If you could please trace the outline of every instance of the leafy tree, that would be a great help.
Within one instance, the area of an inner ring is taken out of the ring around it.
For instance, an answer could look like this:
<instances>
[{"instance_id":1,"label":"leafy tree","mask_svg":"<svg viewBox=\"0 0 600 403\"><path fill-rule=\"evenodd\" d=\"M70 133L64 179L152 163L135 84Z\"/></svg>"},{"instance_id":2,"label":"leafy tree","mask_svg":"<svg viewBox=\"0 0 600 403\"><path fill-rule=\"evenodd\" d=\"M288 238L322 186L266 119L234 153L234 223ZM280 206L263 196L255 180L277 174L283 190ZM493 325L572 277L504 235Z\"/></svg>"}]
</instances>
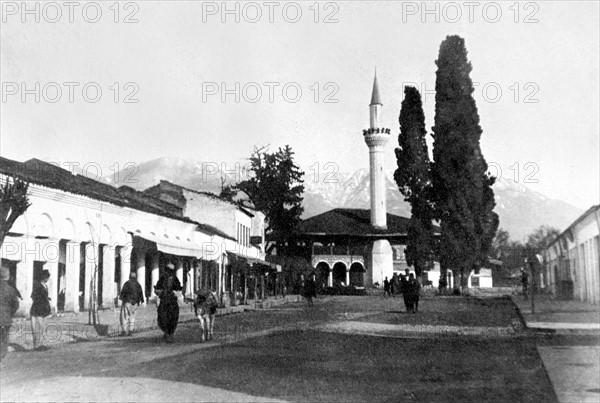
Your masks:
<instances>
[{"instance_id":1,"label":"leafy tree","mask_svg":"<svg viewBox=\"0 0 600 403\"><path fill-rule=\"evenodd\" d=\"M557 228L545 225L542 225L536 229L530 234L528 236L525 245L527 252L533 254L537 254L543 252L554 239L560 235L560 232Z\"/></svg>"},{"instance_id":2,"label":"leafy tree","mask_svg":"<svg viewBox=\"0 0 600 403\"><path fill-rule=\"evenodd\" d=\"M14 179L13 183L9 183L9 178L7 178L4 186L0 187L0 247L3 243L4 239L19 216L25 213L25 212L31 204L30 204L27 196L29 184L19 179Z\"/></svg>"},{"instance_id":3,"label":"leafy tree","mask_svg":"<svg viewBox=\"0 0 600 403\"><path fill-rule=\"evenodd\" d=\"M498 271L492 271L494 285L503 286L507 286L514 285L514 280L517 276L524 263L523 258L524 245L520 242L511 240L508 231L503 229L499 229L492 243L489 255L492 257L502 261L502 268Z\"/></svg>"},{"instance_id":4,"label":"leafy tree","mask_svg":"<svg viewBox=\"0 0 600 403\"><path fill-rule=\"evenodd\" d=\"M414 266L416 275L420 277L431 261L433 256L434 244L433 208L431 201L430 163L426 141L425 117L423 112L421 97L417 89L407 85L404 90L405 94L401 107L399 119L400 127L400 133L398 138L399 146L395 151L398 167L394 174L394 178L405 199L411 206L411 217L408 228L408 237L405 253L408 264Z\"/></svg>"},{"instance_id":5,"label":"leafy tree","mask_svg":"<svg viewBox=\"0 0 600 403\"><path fill-rule=\"evenodd\" d=\"M504 229L500 228L497 232L492 243L490 250L490 255L495 258L501 260L506 258L510 252L511 246L511 242L509 232Z\"/></svg>"},{"instance_id":6,"label":"leafy tree","mask_svg":"<svg viewBox=\"0 0 600 403\"><path fill-rule=\"evenodd\" d=\"M536 255L546 256L543 252L554 239L560 235L560 232L557 228L545 225L542 225L529 234L525 243L523 254L527 261L532 271L532 286L535 288L540 282L539 276L541 271L540 266L544 263L537 260Z\"/></svg>"},{"instance_id":7,"label":"leafy tree","mask_svg":"<svg viewBox=\"0 0 600 403\"><path fill-rule=\"evenodd\" d=\"M278 252L286 252L288 242L301 221L300 217L303 212L302 202L304 189L303 182L303 173L293 160L294 151L287 145L270 154L265 147L255 149L250 158L249 178L236 184L233 189L240 191L247 195L254 208L264 213L267 220L267 234L277 247Z\"/></svg>"},{"instance_id":8,"label":"leafy tree","mask_svg":"<svg viewBox=\"0 0 600 403\"><path fill-rule=\"evenodd\" d=\"M467 56L464 39L458 36L449 36L442 42L437 62L435 120L433 130L433 155L432 178L436 217L441 222L440 261L443 271L451 267L455 274L455 285L464 286L467 274L472 270L478 270L485 262L499 223L498 216L493 210L495 204L492 186L496 179L487 174L488 167L479 144L482 131L475 101L472 95L474 88L469 75L472 68Z\"/></svg>"}]
</instances>

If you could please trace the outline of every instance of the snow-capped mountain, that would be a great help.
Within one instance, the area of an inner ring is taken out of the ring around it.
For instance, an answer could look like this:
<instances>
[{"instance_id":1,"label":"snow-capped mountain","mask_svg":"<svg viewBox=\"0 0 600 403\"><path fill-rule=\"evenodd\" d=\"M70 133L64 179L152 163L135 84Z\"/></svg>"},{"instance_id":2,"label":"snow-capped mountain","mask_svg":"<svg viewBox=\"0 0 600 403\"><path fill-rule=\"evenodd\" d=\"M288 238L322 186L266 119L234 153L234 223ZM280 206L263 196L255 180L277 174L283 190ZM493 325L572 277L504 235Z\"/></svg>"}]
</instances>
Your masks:
<instances>
[{"instance_id":1,"label":"snow-capped mountain","mask_svg":"<svg viewBox=\"0 0 600 403\"><path fill-rule=\"evenodd\" d=\"M540 225L550 225L562 230L576 219L584 211L567 203L547 197L509 179L499 178L494 186L495 195L497 204L495 210L500 216L500 227L506 229L513 240L520 240ZM126 185L139 190L144 190L156 184L161 180L166 180L191 189L206 191L218 194L221 188L222 170L228 184L244 178L244 173L239 165L237 171L233 163L219 168L216 164L177 158L158 158L127 169L104 179L117 186ZM367 168L348 173L339 172L332 175L319 177L317 182L308 172L305 177L304 212L303 219L338 207L353 208L369 208L369 174ZM393 171L386 172L387 204L388 212L406 217L410 217L410 206L401 195L393 178Z\"/></svg>"},{"instance_id":2,"label":"snow-capped mountain","mask_svg":"<svg viewBox=\"0 0 600 403\"><path fill-rule=\"evenodd\" d=\"M520 240L541 225L549 225L563 230L584 211L563 201L551 199L530 189L524 185L505 178L499 178L493 186L496 202L495 210L500 218L500 227L506 229L514 240ZM338 173L329 181L314 182L308 178L305 183L305 216L309 217L337 207L358 208L369 208L369 173L367 169L361 169L351 173ZM386 179L387 209L389 213L410 217L410 206L399 191L393 177L393 171L387 171Z\"/></svg>"}]
</instances>

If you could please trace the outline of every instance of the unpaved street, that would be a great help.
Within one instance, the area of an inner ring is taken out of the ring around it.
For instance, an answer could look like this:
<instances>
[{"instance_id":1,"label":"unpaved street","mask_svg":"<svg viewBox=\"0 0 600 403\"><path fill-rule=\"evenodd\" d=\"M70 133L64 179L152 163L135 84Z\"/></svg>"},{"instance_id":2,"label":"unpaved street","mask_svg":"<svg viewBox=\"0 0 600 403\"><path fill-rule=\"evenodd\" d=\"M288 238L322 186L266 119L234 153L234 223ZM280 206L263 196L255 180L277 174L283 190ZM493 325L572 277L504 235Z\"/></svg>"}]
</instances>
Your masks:
<instances>
[{"instance_id":1,"label":"unpaved street","mask_svg":"<svg viewBox=\"0 0 600 403\"><path fill-rule=\"evenodd\" d=\"M179 324L174 344L165 344L158 330L145 331L130 338L113 337L95 341L59 345L46 352L12 352L2 363L2 401L305 401L429 401L433 400L454 401L557 401L532 339L515 327L513 307L504 300L465 303L463 298L425 299L418 314L401 313L399 299L376 297L326 297L318 299L312 309L304 303L293 303L277 308L218 317L215 341L199 344L199 330L196 322Z\"/></svg>"}]
</instances>

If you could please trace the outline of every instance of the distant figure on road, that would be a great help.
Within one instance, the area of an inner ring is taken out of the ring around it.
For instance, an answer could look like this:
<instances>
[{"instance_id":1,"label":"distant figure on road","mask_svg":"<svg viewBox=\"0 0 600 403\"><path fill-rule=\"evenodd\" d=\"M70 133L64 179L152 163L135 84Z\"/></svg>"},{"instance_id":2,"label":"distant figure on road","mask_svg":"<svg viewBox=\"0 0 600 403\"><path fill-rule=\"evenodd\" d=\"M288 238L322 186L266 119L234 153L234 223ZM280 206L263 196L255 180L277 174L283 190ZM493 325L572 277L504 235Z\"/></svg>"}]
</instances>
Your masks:
<instances>
[{"instance_id":1,"label":"distant figure on road","mask_svg":"<svg viewBox=\"0 0 600 403\"><path fill-rule=\"evenodd\" d=\"M34 350L39 351L44 351L50 348L42 344L43 343L44 318L51 314L50 300L47 285L50 274L48 270L43 270L38 280L34 281L31 297L33 301L30 310L31 322L33 334L33 340Z\"/></svg>"},{"instance_id":2,"label":"distant figure on road","mask_svg":"<svg viewBox=\"0 0 600 403\"><path fill-rule=\"evenodd\" d=\"M410 273L408 282L407 283L407 291L409 302L409 306L407 306L407 310L412 310L413 313L416 313L418 310L419 301L420 297L420 285L417 279L415 278L413 273Z\"/></svg>"},{"instance_id":3,"label":"distant figure on road","mask_svg":"<svg viewBox=\"0 0 600 403\"><path fill-rule=\"evenodd\" d=\"M173 343L173 335L177 327L179 318L179 310L178 299L174 292L183 290L181 284L175 274L175 267L173 263L167 263L164 273L159 279L155 287L155 292L160 301L157 311L158 316L157 320L159 328L163 331L166 342Z\"/></svg>"},{"instance_id":4,"label":"distant figure on road","mask_svg":"<svg viewBox=\"0 0 600 403\"><path fill-rule=\"evenodd\" d=\"M0 269L0 345L0 361L6 355L9 341L10 328L12 323L12 317L18 309L19 305L19 292L8 283L10 276L9 268L2 266Z\"/></svg>"},{"instance_id":5,"label":"distant figure on road","mask_svg":"<svg viewBox=\"0 0 600 403\"><path fill-rule=\"evenodd\" d=\"M390 282L388 279L388 277L385 277L383 284L384 286L384 297L390 296L391 295L390 290Z\"/></svg>"},{"instance_id":6,"label":"distant figure on road","mask_svg":"<svg viewBox=\"0 0 600 403\"><path fill-rule=\"evenodd\" d=\"M316 294L317 290L315 280L313 279L314 275L315 274L311 274L308 279L304 281L304 285L303 289L304 293L304 297L307 299L308 303L309 306L313 306L313 298L316 298Z\"/></svg>"},{"instance_id":7,"label":"distant figure on road","mask_svg":"<svg viewBox=\"0 0 600 403\"><path fill-rule=\"evenodd\" d=\"M522 268L521 269L521 275L522 289L523 295L525 299L528 299L529 284L527 271Z\"/></svg>"},{"instance_id":8,"label":"distant figure on road","mask_svg":"<svg viewBox=\"0 0 600 403\"><path fill-rule=\"evenodd\" d=\"M125 282L121 291L120 296L122 303L120 318L120 324L122 329L121 336L130 336L134 330L135 322L135 317L136 311L140 304L144 302L144 298L141 285L138 283L135 272L131 272L129 276L129 280Z\"/></svg>"},{"instance_id":9,"label":"distant figure on road","mask_svg":"<svg viewBox=\"0 0 600 403\"><path fill-rule=\"evenodd\" d=\"M405 306L408 312L409 303L408 292L408 277L409 277L408 273L405 275L401 275L400 278L400 293L402 293Z\"/></svg>"},{"instance_id":10,"label":"distant figure on road","mask_svg":"<svg viewBox=\"0 0 600 403\"><path fill-rule=\"evenodd\" d=\"M401 292L401 285L400 278L397 273L394 273L392 277L390 286L390 290L392 297L396 294Z\"/></svg>"}]
</instances>

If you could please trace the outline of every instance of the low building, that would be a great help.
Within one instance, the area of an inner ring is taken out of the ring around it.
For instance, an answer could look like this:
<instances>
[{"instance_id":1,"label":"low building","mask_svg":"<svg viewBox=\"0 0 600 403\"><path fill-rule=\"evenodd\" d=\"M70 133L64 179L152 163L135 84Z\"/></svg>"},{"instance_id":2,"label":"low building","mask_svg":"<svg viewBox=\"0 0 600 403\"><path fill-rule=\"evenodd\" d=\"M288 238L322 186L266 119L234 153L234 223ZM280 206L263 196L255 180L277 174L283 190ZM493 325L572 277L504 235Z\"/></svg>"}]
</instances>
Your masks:
<instances>
[{"instance_id":1,"label":"low building","mask_svg":"<svg viewBox=\"0 0 600 403\"><path fill-rule=\"evenodd\" d=\"M575 299L596 304L600 303L600 263L599 259L600 241L600 205L596 205L586 211L555 239L550 243L544 254L544 266L541 281L541 286L547 288L557 297L565 299Z\"/></svg>"},{"instance_id":2,"label":"low building","mask_svg":"<svg viewBox=\"0 0 600 403\"><path fill-rule=\"evenodd\" d=\"M276 265L266 262L264 249L265 239L265 214L223 199L211 193L194 190L163 180L157 185L145 190L144 193L161 200L175 205L181 210L183 215L195 221L206 223L221 230L229 237L236 240L235 249L231 247L220 248L227 250L228 260L231 264L226 265L221 284L222 290L228 303L238 303L258 296L264 299L265 291L264 276L282 269ZM210 282L210 276L203 279ZM225 294L226 289L231 292ZM277 279L276 275L270 277ZM211 262L206 264L212 266Z\"/></svg>"},{"instance_id":3,"label":"low building","mask_svg":"<svg viewBox=\"0 0 600 403\"><path fill-rule=\"evenodd\" d=\"M404 251L406 246L408 224L410 219L388 213L386 218L388 226L384 229L373 228L370 221L370 209L357 209L337 208L304 220L299 227L297 237L298 242L306 244L310 248L308 256L317 275L317 280L321 287L342 285L360 287L381 286L383 285L373 280L374 276L368 258L370 254L369 250L377 239L384 239L390 242L392 252L392 262L393 270L392 275L405 273L405 269L414 274L414 268L407 264ZM439 265L436 261L431 270L424 273L424 282L431 281L435 287L439 278Z\"/></svg>"},{"instance_id":4,"label":"low building","mask_svg":"<svg viewBox=\"0 0 600 403\"><path fill-rule=\"evenodd\" d=\"M9 178L18 178L30 183L28 196L31 206L13 225L0 250L1 262L11 270L11 281L19 290L23 297L19 314L27 314L31 303L30 297L34 278L43 270L50 271L49 292L54 312L88 310L93 302L91 296L97 296L97 304L104 309L118 305L117 294L131 271L135 271L148 301L155 299L154 287L167 261L176 264L176 273L184 288L184 296L192 297L198 287L205 286L219 293L224 303L230 299L225 297L235 292L226 275L233 266L231 254L252 263L264 261L263 245L249 245L250 229L235 236L230 229L236 227L237 221L214 222L223 226L223 230L214 225L189 217L182 206L127 187L118 188L69 172L54 165L35 159L21 163L0 157L0 179L3 183ZM202 218L221 214L221 210L205 207ZM245 226L252 229L252 218L248 216Z\"/></svg>"}]
</instances>

